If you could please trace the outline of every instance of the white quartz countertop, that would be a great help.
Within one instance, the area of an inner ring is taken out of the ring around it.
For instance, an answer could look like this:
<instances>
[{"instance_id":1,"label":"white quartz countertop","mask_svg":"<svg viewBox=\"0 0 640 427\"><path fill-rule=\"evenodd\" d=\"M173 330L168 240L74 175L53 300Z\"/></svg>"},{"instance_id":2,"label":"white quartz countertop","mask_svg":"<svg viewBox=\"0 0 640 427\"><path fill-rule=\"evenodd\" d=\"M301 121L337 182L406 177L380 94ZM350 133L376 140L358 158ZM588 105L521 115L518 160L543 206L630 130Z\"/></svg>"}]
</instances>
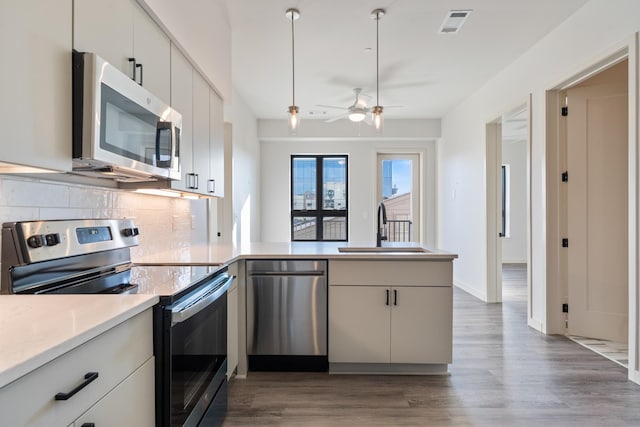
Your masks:
<instances>
[{"instance_id":1,"label":"white quartz countertop","mask_svg":"<svg viewBox=\"0 0 640 427\"><path fill-rule=\"evenodd\" d=\"M0 295L0 388L106 331L159 302L157 296L139 294L136 295Z\"/></svg>"},{"instance_id":2,"label":"white quartz countertop","mask_svg":"<svg viewBox=\"0 0 640 427\"><path fill-rule=\"evenodd\" d=\"M300 259L363 259L370 260L374 259L411 260L451 260L457 258L457 254L442 250L425 248L425 252L359 252L341 253L338 248L347 246L362 248L370 248L376 246L371 243L329 242L290 242L274 243L260 242L247 244L237 247L222 245L214 245L192 246L188 248L152 253L133 259L134 264L139 265L207 265L212 266L228 264L239 259L293 258ZM414 244L403 243L402 246L415 248L421 246ZM390 244L386 243L382 246L396 247L400 244Z\"/></svg>"}]
</instances>

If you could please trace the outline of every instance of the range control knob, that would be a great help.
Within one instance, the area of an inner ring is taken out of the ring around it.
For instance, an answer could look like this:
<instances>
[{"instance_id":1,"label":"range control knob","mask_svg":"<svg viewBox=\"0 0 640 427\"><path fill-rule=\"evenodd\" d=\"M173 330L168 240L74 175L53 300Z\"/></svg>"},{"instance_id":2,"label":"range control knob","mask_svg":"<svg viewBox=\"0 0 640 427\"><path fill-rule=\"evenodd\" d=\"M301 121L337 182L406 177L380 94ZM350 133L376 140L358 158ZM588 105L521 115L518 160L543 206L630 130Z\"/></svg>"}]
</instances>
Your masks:
<instances>
[{"instance_id":1,"label":"range control knob","mask_svg":"<svg viewBox=\"0 0 640 427\"><path fill-rule=\"evenodd\" d=\"M46 245L49 246L53 246L58 244L61 242L59 233L55 233L51 234L48 234L43 237L45 237Z\"/></svg>"},{"instance_id":2,"label":"range control knob","mask_svg":"<svg viewBox=\"0 0 640 427\"><path fill-rule=\"evenodd\" d=\"M33 235L28 238L27 241L28 246L32 248L38 248L43 246L45 241L43 237L43 235Z\"/></svg>"},{"instance_id":3,"label":"range control knob","mask_svg":"<svg viewBox=\"0 0 640 427\"><path fill-rule=\"evenodd\" d=\"M122 234L126 237L131 237L140 235L139 234L139 230L137 227L134 227L130 228L126 228L122 230Z\"/></svg>"}]
</instances>

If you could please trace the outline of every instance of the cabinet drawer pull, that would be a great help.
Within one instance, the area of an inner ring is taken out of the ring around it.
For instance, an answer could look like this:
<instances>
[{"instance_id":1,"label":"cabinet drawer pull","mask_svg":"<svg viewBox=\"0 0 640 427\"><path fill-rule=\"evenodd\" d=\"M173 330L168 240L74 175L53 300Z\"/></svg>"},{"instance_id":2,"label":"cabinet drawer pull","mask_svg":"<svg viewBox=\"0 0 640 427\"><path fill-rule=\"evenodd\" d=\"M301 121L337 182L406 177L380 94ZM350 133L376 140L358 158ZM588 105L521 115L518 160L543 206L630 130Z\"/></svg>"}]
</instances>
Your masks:
<instances>
[{"instance_id":1,"label":"cabinet drawer pull","mask_svg":"<svg viewBox=\"0 0 640 427\"><path fill-rule=\"evenodd\" d=\"M386 291L385 289L386 295L386 301L385 305L388 306L389 306L390 291L387 289Z\"/></svg>"},{"instance_id":2,"label":"cabinet drawer pull","mask_svg":"<svg viewBox=\"0 0 640 427\"><path fill-rule=\"evenodd\" d=\"M55 396L55 400L67 400L73 396L85 387L90 383L97 379L99 375L98 372L89 372L84 375L84 381L79 385L69 392L67 393L57 393Z\"/></svg>"},{"instance_id":3,"label":"cabinet drawer pull","mask_svg":"<svg viewBox=\"0 0 640 427\"><path fill-rule=\"evenodd\" d=\"M211 193L215 193L215 179L210 179L207 184L208 186L208 192Z\"/></svg>"},{"instance_id":4,"label":"cabinet drawer pull","mask_svg":"<svg viewBox=\"0 0 640 427\"><path fill-rule=\"evenodd\" d=\"M397 306L398 304L398 292L395 288L394 290L394 305Z\"/></svg>"},{"instance_id":5,"label":"cabinet drawer pull","mask_svg":"<svg viewBox=\"0 0 640 427\"><path fill-rule=\"evenodd\" d=\"M95 427L95 423L90 422L86 422L81 425L81 427Z\"/></svg>"}]
</instances>

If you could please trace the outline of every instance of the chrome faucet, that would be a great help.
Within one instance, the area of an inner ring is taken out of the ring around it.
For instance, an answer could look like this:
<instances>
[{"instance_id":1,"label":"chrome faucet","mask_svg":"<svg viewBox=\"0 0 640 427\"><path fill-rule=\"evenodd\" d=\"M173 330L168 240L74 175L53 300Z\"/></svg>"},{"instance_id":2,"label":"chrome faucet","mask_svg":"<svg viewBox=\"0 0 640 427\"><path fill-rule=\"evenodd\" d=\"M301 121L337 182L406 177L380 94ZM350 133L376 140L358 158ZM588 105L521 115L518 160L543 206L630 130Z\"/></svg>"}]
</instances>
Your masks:
<instances>
[{"instance_id":1,"label":"chrome faucet","mask_svg":"<svg viewBox=\"0 0 640 427\"><path fill-rule=\"evenodd\" d=\"M377 213L377 225L376 246L381 248L383 240L387 240L387 236L384 235L384 230L383 226L388 223L387 222L386 209L384 203L380 202L378 206ZM381 212L382 214L382 227L381 224Z\"/></svg>"}]
</instances>

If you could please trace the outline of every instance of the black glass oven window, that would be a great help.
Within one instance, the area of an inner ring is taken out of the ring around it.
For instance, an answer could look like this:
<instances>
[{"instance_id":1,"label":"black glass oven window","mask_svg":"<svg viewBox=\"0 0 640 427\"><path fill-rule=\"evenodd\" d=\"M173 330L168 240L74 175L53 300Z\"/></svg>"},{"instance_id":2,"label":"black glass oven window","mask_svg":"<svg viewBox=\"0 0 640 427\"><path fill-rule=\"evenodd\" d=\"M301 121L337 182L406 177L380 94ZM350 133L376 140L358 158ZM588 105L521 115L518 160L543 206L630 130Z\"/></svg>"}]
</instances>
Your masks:
<instances>
[{"instance_id":1,"label":"black glass oven window","mask_svg":"<svg viewBox=\"0 0 640 427\"><path fill-rule=\"evenodd\" d=\"M110 228L107 226L103 227L85 227L76 229L76 233L78 240L79 244L85 244L112 240L112 236Z\"/></svg>"},{"instance_id":2,"label":"black glass oven window","mask_svg":"<svg viewBox=\"0 0 640 427\"><path fill-rule=\"evenodd\" d=\"M101 87L101 106L100 147L105 150L133 160L148 164L155 165L156 155L156 136L158 117L138 104L128 99L102 82Z\"/></svg>"},{"instance_id":3,"label":"black glass oven window","mask_svg":"<svg viewBox=\"0 0 640 427\"><path fill-rule=\"evenodd\" d=\"M226 359L227 355L227 298L225 294L208 307L186 320L173 326L171 330L171 399L172 425L182 425L197 403Z\"/></svg>"}]
</instances>

